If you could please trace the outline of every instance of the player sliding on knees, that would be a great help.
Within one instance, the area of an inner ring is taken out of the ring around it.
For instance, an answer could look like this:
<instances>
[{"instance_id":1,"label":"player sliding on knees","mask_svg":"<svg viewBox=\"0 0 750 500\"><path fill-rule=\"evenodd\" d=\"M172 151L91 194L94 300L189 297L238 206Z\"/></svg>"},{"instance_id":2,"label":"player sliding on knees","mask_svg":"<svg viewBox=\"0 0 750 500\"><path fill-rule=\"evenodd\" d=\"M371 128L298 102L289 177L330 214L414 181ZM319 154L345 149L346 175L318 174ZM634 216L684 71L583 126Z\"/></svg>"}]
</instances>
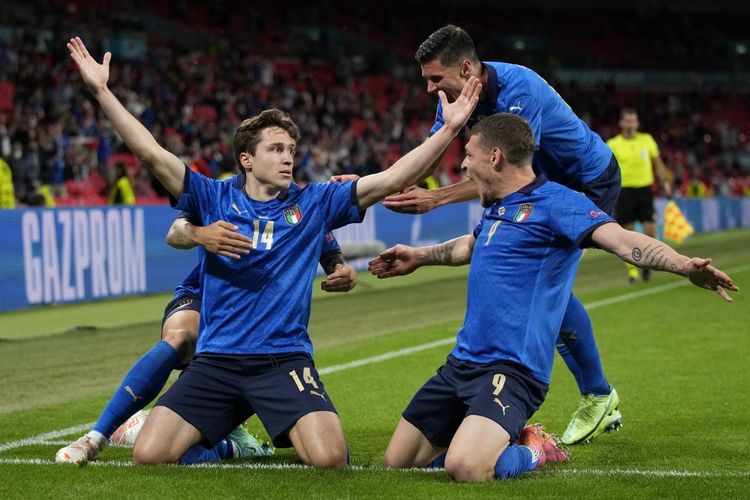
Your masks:
<instances>
[{"instance_id":1,"label":"player sliding on knees","mask_svg":"<svg viewBox=\"0 0 750 500\"><path fill-rule=\"evenodd\" d=\"M688 278L696 286L715 291L725 300L732 301L726 290L738 291L729 276L712 266L710 259L684 257L663 242L624 229L580 193L535 175L530 162L535 148L532 130L523 118L505 113L482 118L472 129L462 167L475 184L485 212L473 233L434 246L415 248L397 244L369 262L369 270L380 279L409 274L423 265L470 265L465 322L458 333L456 345L437 374L420 389L404 411L385 454L385 465L392 468L443 466L456 481L477 481L512 478L552 461L566 461L569 457L556 438L546 433L540 424L523 427L543 402L550 382L556 339L574 281L582 247L596 245L641 268L671 272Z\"/></svg>"},{"instance_id":2,"label":"player sliding on knees","mask_svg":"<svg viewBox=\"0 0 750 500\"><path fill-rule=\"evenodd\" d=\"M172 371L184 369L193 357L197 339L202 298L201 287L203 266L199 263L175 290L173 299L166 307L162 321L161 340L139 359L131 368L103 410L93 428L85 435L59 450L56 455L56 462L83 464L96 459L100 452L109 444L132 446L148 415L148 410L142 411L163 389ZM204 227L191 223L187 214L175 219L167 235L167 243L176 248L187 249L199 246L209 252L238 260L252 250L252 240L237 231L239 227L221 220ZM232 458L242 458L272 455L273 449L257 440L240 424L217 446L212 456L205 453L183 456L181 460L183 464ZM321 287L326 292L344 292L353 289L357 282L356 271L345 262L338 243L331 232L323 238L320 263L327 276ZM224 182L237 182L235 176Z\"/></svg>"},{"instance_id":3,"label":"player sliding on knees","mask_svg":"<svg viewBox=\"0 0 750 500\"><path fill-rule=\"evenodd\" d=\"M286 113L272 108L242 122L234 135L235 158L243 170L237 185L210 180L188 169L178 157L161 147L139 121L127 111L108 88L110 53L100 65L91 57L79 37L67 43L70 53L86 84L124 141L177 201L176 207L199 220L202 226L219 219L236 225L258 245L238 261L208 253L204 258L203 298L195 358L156 404L137 439L132 455L136 464L177 463L187 454L211 453L221 440L240 423L256 413L277 447L293 447L303 463L317 467L342 468L348 465L349 456L340 419L312 361L312 344L307 331L311 302L311 291L322 237L334 228L361 221L366 208L424 177L432 164L463 127L477 104L481 86L477 78L469 79L460 95L450 104L442 93L444 127L385 171L345 183L309 184L304 190L291 181L299 129Z\"/></svg>"}]
</instances>

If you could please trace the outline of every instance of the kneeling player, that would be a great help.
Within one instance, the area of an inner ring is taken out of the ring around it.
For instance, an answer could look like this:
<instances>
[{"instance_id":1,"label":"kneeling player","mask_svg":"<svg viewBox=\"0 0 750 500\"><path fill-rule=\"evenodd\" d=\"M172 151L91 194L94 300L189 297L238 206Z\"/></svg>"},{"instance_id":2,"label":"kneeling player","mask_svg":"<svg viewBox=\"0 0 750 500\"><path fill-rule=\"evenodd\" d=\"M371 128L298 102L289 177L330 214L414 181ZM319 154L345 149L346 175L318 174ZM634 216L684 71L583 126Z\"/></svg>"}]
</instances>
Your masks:
<instances>
[{"instance_id":1,"label":"kneeling player","mask_svg":"<svg viewBox=\"0 0 750 500\"><path fill-rule=\"evenodd\" d=\"M457 336L457 344L438 373L421 388L405 410L385 454L385 465L392 468L443 466L456 481L479 481L511 478L541 466L547 461L565 461L569 455L539 425L523 427L545 399L551 373L556 339L573 285L582 247L590 242L641 268L666 271L688 277L695 286L714 290L726 300L731 301L724 289L738 290L728 276L710 265L710 259L684 257L667 245L642 234L625 230L584 196L566 187L534 175L531 165L535 139L527 122L518 116L502 113L483 118L472 130L462 167L476 183L485 212L474 233L432 247L412 248L398 244L370 262L370 270L380 278L407 274L424 265L470 265L465 321Z\"/></svg>"},{"instance_id":2,"label":"kneeling player","mask_svg":"<svg viewBox=\"0 0 750 500\"><path fill-rule=\"evenodd\" d=\"M117 428L132 415L147 406L162 390L173 370L182 369L189 363L195 350L201 307L201 281L202 265L198 264L175 290L173 300L166 306L162 323L161 340L133 366L107 404L93 428L85 435L57 452L55 460L59 463L86 463L95 459L107 445L111 437L124 431ZM236 231L237 227L222 221L204 227L194 226L183 216L174 221L167 237L168 244L185 249L199 245L209 252L237 259L252 249L251 240ZM185 464L230 458L272 455L272 449L260 443L240 425L214 448L183 456L181 463ZM329 292L350 291L356 284L356 271L345 263L341 250L333 235L329 232L324 239L320 262L328 277L322 284L322 289ZM136 421L142 424L146 415L138 414ZM124 441L119 437L120 444L133 444Z\"/></svg>"}]
</instances>

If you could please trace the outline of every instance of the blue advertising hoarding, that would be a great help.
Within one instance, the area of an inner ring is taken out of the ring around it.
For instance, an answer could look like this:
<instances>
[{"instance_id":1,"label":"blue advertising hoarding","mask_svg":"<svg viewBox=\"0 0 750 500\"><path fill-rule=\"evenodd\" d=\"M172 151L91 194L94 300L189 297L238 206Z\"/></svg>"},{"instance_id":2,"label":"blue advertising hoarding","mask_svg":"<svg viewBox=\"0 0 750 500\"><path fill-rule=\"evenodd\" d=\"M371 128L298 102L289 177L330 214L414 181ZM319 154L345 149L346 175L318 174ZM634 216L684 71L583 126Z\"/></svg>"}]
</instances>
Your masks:
<instances>
[{"instance_id":1,"label":"blue advertising hoarding","mask_svg":"<svg viewBox=\"0 0 750 500\"><path fill-rule=\"evenodd\" d=\"M167 206L34 209L0 211L0 312L53 303L67 303L149 293L167 292L173 290L197 263L197 252L171 249L165 242L166 234L177 212ZM476 201L447 206L420 216L397 214L377 205L369 209L364 222L337 229L334 233L341 244L380 241L389 246L399 243L414 245L434 244L471 232L481 216L482 209ZM715 231L739 227L750 227L750 198L713 198L698 200L678 200L678 204L698 232ZM666 200L661 199L656 201L657 213L662 214ZM355 263L360 269L368 259L361 259Z\"/></svg>"}]
</instances>

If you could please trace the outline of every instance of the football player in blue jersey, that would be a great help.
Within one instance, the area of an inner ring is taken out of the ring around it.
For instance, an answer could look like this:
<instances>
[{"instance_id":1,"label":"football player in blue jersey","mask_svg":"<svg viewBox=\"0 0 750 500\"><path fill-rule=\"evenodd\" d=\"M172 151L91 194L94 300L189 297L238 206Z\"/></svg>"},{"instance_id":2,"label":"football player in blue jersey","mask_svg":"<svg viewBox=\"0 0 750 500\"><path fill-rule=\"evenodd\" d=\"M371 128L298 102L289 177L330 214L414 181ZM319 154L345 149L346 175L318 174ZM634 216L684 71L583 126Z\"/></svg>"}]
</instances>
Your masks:
<instances>
[{"instance_id":1,"label":"football player in blue jersey","mask_svg":"<svg viewBox=\"0 0 750 500\"><path fill-rule=\"evenodd\" d=\"M612 152L605 142L578 117L556 91L538 74L523 66L499 62L479 61L472 38L464 29L449 24L432 33L419 47L415 56L420 65L429 93L445 92L450 100L459 94L466 80L472 76L482 79L483 93L468 126L476 122L480 117L500 112L508 112L522 117L530 124L535 136L534 170L551 180L583 193L600 209L611 215L621 187L619 166ZM557 345L558 351L574 376L581 394L581 401L562 437L564 443L573 444L586 442L611 429L619 428L622 422L617 391L610 384L604 372L589 316L580 301L571 293ZM383 205L396 211L408 213L423 213L441 205L477 198L476 187L470 179L432 191L417 188L386 199ZM438 102L435 121L431 134L443 127L442 108Z\"/></svg>"},{"instance_id":2,"label":"football player in blue jersey","mask_svg":"<svg viewBox=\"0 0 750 500\"><path fill-rule=\"evenodd\" d=\"M175 290L173 300L166 306L162 322L161 340L138 360L128 372L90 431L85 435L59 450L56 455L56 462L84 464L95 459L110 441L116 444L133 444L134 433L130 428L142 425L148 413L141 411L162 391L173 369L184 369L194 355L198 331L201 300L201 279L202 265L198 264ZM252 250L252 240L237 231L238 227L221 220L204 227L191 223L185 214L174 221L167 235L167 243L176 248L187 249L199 246L209 252L238 260ZM357 285L356 271L345 262L339 246L332 233L327 233L324 240L319 263L328 277L320 284L323 290L331 292L349 291ZM266 456L273 450L261 444L242 427L238 425L222 443L227 452L232 451L232 457ZM202 455L196 458L202 461L221 458ZM192 457L186 455L181 462L189 464ZM132 421L124 424L133 415Z\"/></svg>"},{"instance_id":3,"label":"football player in blue jersey","mask_svg":"<svg viewBox=\"0 0 750 500\"><path fill-rule=\"evenodd\" d=\"M239 232L251 238L253 250L238 260L207 253L203 261L203 292L196 355L181 376L157 402L136 441L133 456L136 464L178 463L187 454L193 462L207 455L227 456L220 441L241 422L256 413L277 447L293 447L305 465L340 469L348 464L348 453L340 420L312 361L312 346L307 330L311 300L311 288L324 235L335 228L362 220L364 210L388 195L408 187L426 175L435 157L441 154L466 123L478 101L481 88L478 78L470 79L451 104L441 92L444 127L383 172L363 177L356 182L312 184L303 189L291 182L298 130L287 114L274 108L242 122L234 134L235 158L243 173L231 182L213 181L191 171L174 155L160 146L142 124L124 108L108 87L110 53L105 53L102 65L94 61L78 37L68 43L69 52L91 92L124 141L176 200L176 207L196 218L203 226L219 219L239 227Z\"/></svg>"},{"instance_id":4,"label":"football player in blue jersey","mask_svg":"<svg viewBox=\"0 0 750 500\"><path fill-rule=\"evenodd\" d=\"M391 468L443 466L456 481L478 481L512 478L542 465L547 461L564 461L570 458L554 436L547 434L540 424L523 426L544 401L550 379L556 338L561 327L583 247L593 244L638 267L684 275L696 286L716 291L725 300L732 301L725 289L737 291L730 277L712 266L710 259L684 257L664 243L642 234L625 230L584 195L536 174L531 165L536 142L528 122L514 114L502 113L483 118L471 130L462 167L474 183L485 211L473 233L434 246L414 248L397 244L370 262L369 269L380 278L409 274L422 265L470 265L465 321L458 333L456 345L439 371L419 390L405 410L385 453L385 465Z\"/></svg>"}]
</instances>

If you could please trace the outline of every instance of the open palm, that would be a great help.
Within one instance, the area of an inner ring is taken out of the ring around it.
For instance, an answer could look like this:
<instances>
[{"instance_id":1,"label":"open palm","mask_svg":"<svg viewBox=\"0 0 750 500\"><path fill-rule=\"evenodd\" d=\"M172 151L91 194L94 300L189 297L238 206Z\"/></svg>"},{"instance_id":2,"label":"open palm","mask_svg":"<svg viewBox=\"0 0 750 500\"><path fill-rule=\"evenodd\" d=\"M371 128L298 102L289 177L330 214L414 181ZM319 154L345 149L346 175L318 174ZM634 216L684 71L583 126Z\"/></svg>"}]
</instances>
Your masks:
<instances>
[{"instance_id":1,"label":"open palm","mask_svg":"<svg viewBox=\"0 0 750 500\"><path fill-rule=\"evenodd\" d=\"M722 271L711 265L711 259L691 258L688 262L685 269L688 279L696 286L714 291L727 301L731 303L732 299L725 290L736 291L740 290L733 282L731 278Z\"/></svg>"},{"instance_id":2,"label":"open palm","mask_svg":"<svg viewBox=\"0 0 750 500\"><path fill-rule=\"evenodd\" d=\"M443 91L439 91L438 93L442 108L442 115L445 125L455 130L460 130L465 125L475 108L478 102L482 87L480 80L476 76L471 76L464 86L460 95L453 103L449 103L446 95Z\"/></svg>"},{"instance_id":3,"label":"open palm","mask_svg":"<svg viewBox=\"0 0 750 500\"><path fill-rule=\"evenodd\" d=\"M85 83L92 92L96 93L106 87L109 77L109 65L111 57L111 52L105 53L102 64L97 63L91 56L79 36L71 39L67 44L71 57L76 64L80 72Z\"/></svg>"}]
</instances>

